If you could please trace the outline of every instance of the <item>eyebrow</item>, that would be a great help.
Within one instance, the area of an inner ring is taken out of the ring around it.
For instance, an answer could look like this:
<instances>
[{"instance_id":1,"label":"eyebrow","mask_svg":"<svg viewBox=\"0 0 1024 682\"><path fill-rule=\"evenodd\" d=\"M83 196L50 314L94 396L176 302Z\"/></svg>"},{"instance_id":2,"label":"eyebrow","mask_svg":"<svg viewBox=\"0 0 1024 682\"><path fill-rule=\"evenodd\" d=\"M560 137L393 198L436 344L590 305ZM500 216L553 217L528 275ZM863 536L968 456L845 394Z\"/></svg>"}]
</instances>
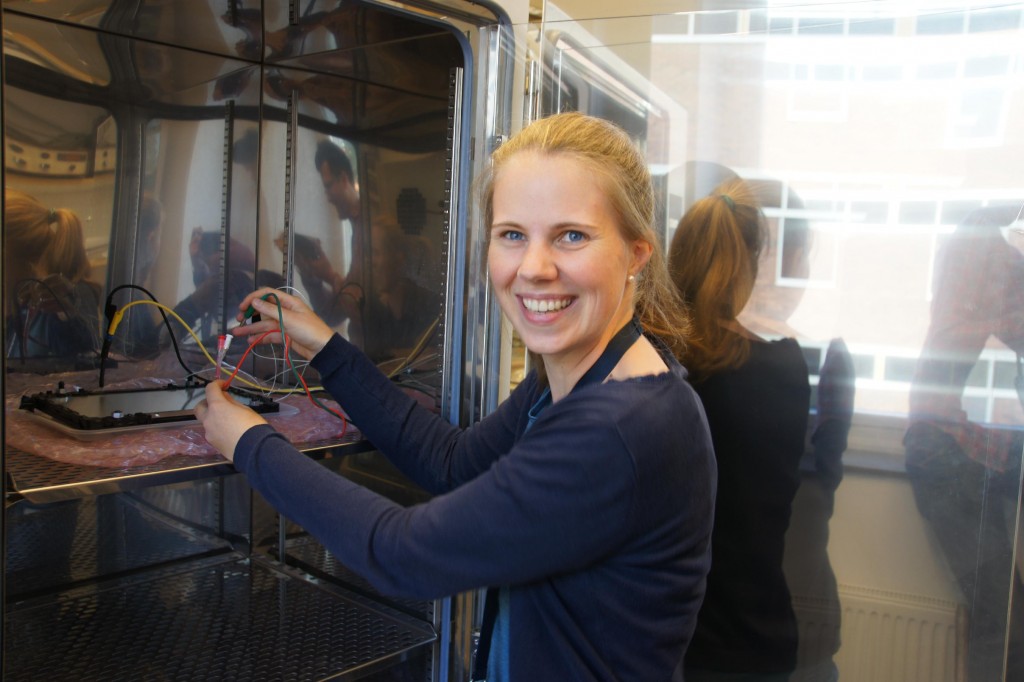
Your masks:
<instances>
[{"instance_id":1,"label":"eyebrow","mask_svg":"<svg viewBox=\"0 0 1024 682\"><path fill-rule=\"evenodd\" d=\"M598 229L599 225L576 221L565 221L553 225L550 229L570 229L585 228ZM491 224L491 229L504 226L509 227L523 227L523 225L515 221L503 221L501 222L495 222Z\"/></svg>"}]
</instances>

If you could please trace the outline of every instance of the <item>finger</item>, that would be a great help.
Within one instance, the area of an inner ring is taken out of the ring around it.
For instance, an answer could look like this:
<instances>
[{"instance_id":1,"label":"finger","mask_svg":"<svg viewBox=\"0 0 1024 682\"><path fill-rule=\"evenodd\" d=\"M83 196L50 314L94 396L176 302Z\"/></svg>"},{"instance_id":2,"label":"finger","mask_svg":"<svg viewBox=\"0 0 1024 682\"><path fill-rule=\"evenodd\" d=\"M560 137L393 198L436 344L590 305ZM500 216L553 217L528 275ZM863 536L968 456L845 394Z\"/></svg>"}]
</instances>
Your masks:
<instances>
[{"instance_id":1,"label":"finger","mask_svg":"<svg viewBox=\"0 0 1024 682\"><path fill-rule=\"evenodd\" d=\"M246 324L240 324L230 329L230 333L235 337L247 337L262 334L266 332L275 330L279 328L279 324L275 321L261 321L261 322ZM274 342L274 340L268 337L268 342Z\"/></svg>"},{"instance_id":2,"label":"finger","mask_svg":"<svg viewBox=\"0 0 1024 682\"><path fill-rule=\"evenodd\" d=\"M209 409L207 401L205 399L199 401L195 406L193 411L198 421L203 422Z\"/></svg>"},{"instance_id":3,"label":"finger","mask_svg":"<svg viewBox=\"0 0 1024 682\"><path fill-rule=\"evenodd\" d=\"M262 299L273 295L278 296L283 300L289 298L289 295L271 287L264 286L253 291L248 294L239 305L240 310L241 309L251 304L255 299Z\"/></svg>"},{"instance_id":4,"label":"finger","mask_svg":"<svg viewBox=\"0 0 1024 682\"><path fill-rule=\"evenodd\" d=\"M205 391L206 398L201 402L206 404L207 408L211 405L217 405L228 399L224 394L222 382L214 381L207 384Z\"/></svg>"},{"instance_id":5,"label":"finger","mask_svg":"<svg viewBox=\"0 0 1024 682\"><path fill-rule=\"evenodd\" d=\"M237 321L241 323L251 316L248 312L249 309L254 296L255 291L253 294L249 294L240 302L238 307L239 309L235 316Z\"/></svg>"},{"instance_id":6,"label":"finger","mask_svg":"<svg viewBox=\"0 0 1024 682\"><path fill-rule=\"evenodd\" d=\"M267 313L276 313L278 307L287 310L302 310L303 305L300 299L276 289L270 289L252 301L256 305L261 305L260 310Z\"/></svg>"},{"instance_id":7,"label":"finger","mask_svg":"<svg viewBox=\"0 0 1024 682\"><path fill-rule=\"evenodd\" d=\"M238 305L238 310L244 312L251 306L253 301L257 299L269 291L265 286L264 288L260 288L247 294Z\"/></svg>"},{"instance_id":8,"label":"finger","mask_svg":"<svg viewBox=\"0 0 1024 682\"><path fill-rule=\"evenodd\" d=\"M258 297L253 299L250 311L255 314L258 313L263 321L273 320L275 323L279 322L283 314L286 309L290 313L303 312L303 308L295 304L295 299L291 299L272 291L263 297Z\"/></svg>"},{"instance_id":9,"label":"finger","mask_svg":"<svg viewBox=\"0 0 1024 682\"><path fill-rule=\"evenodd\" d=\"M264 304L268 310L272 309L276 310L278 303L284 310L301 311L308 310L308 307L303 299L291 294L289 294L277 289L267 289L264 293L258 297Z\"/></svg>"},{"instance_id":10,"label":"finger","mask_svg":"<svg viewBox=\"0 0 1024 682\"><path fill-rule=\"evenodd\" d=\"M275 299L271 298L275 303L269 303L265 300L261 298L257 298L252 301L251 306L245 314L249 317L249 325L255 325L257 329L263 329L268 331L279 327L283 309L278 306Z\"/></svg>"},{"instance_id":11,"label":"finger","mask_svg":"<svg viewBox=\"0 0 1024 682\"><path fill-rule=\"evenodd\" d=\"M275 289L263 287L247 295L239 304L239 313L235 316L241 323L250 318L258 311L258 305L264 297L269 297L278 293ZM264 310L259 310L262 314ZM276 311L276 303L275 305L275 313Z\"/></svg>"}]
</instances>

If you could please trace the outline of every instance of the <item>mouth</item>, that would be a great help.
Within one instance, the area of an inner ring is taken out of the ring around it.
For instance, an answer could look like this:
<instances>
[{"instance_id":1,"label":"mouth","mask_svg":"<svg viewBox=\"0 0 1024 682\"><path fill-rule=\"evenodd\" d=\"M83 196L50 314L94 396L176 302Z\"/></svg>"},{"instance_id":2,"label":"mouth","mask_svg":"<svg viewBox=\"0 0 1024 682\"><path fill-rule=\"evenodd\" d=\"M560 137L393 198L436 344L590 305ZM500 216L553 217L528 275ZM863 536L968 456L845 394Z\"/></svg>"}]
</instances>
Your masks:
<instances>
[{"instance_id":1,"label":"mouth","mask_svg":"<svg viewBox=\"0 0 1024 682\"><path fill-rule=\"evenodd\" d=\"M550 313L557 312L566 308L572 303L573 299L569 297L557 299L542 299L521 297L521 301L524 308L531 313Z\"/></svg>"}]
</instances>

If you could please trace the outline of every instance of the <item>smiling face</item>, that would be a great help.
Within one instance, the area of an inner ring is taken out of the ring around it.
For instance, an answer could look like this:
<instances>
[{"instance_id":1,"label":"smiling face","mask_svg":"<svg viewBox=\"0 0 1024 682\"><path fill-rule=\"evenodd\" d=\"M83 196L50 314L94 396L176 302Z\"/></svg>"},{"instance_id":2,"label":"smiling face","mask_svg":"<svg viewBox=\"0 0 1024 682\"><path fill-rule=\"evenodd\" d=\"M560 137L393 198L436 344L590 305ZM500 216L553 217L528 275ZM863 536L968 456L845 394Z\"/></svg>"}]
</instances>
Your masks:
<instances>
[{"instance_id":1,"label":"smiling face","mask_svg":"<svg viewBox=\"0 0 1024 682\"><path fill-rule=\"evenodd\" d=\"M598 358L608 341L632 317L634 284L628 278L641 270L650 255L652 246L644 241L627 242L623 237L616 216L592 167L568 154L522 151L506 161L495 179L488 261L491 280L502 308L528 349L542 356L549 376L566 375L574 382Z\"/></svg>"}]
</instances>

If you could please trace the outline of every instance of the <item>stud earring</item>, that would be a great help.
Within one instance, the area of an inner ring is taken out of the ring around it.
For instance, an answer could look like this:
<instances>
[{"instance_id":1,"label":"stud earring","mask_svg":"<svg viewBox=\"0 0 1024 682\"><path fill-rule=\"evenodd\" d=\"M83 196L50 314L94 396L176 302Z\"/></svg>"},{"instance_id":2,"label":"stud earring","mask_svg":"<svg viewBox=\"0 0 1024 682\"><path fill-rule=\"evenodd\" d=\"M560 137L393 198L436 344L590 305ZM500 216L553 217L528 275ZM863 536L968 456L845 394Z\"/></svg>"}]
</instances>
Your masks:
<instances>
[{"instance_id":1,"label":"stud earring","mask_svg":"<svg viewBox=\"0 0 1024 682\"><path fill-rule=\"evenodd\" d=\"M628 277L628 281L633 282L635 279L635 275L631 274Z\"/></svg>"}]
</instances>

